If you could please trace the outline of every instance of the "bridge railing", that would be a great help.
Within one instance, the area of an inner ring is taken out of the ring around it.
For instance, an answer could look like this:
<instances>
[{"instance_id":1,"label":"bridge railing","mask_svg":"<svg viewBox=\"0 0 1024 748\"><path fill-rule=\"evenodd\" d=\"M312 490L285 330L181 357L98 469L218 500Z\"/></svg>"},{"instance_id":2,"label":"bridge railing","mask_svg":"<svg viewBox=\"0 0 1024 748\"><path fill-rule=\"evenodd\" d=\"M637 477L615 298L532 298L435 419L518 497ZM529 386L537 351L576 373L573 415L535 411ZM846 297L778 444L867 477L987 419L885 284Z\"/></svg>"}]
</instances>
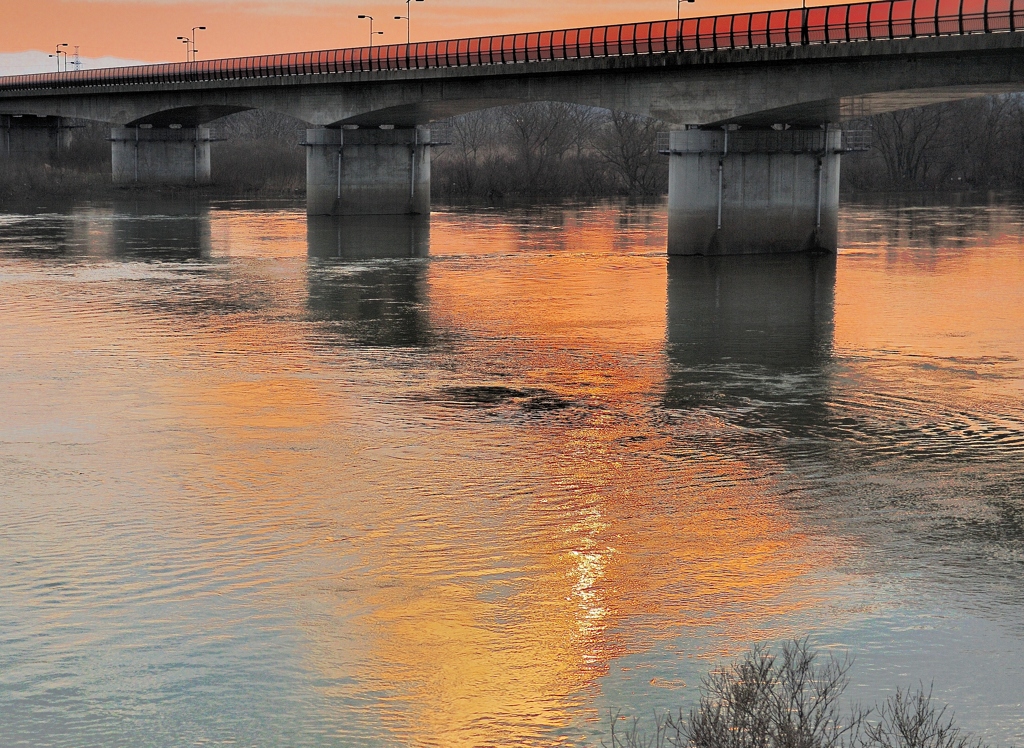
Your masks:
<instances>
[{"instance_id":1,"label":"bridge railing","mask_svg":"<svg viewBox=\"0 0 1024 748\"><path fill-rule=\"evenodd\" d=\"M825 153L831 146L828 132L819 128L776 130L731 130L728 145L728 153L772 153L815 152ZM872 139L870 130L858 129L842 129L838 152L857 152L870 150ZM659 153L666 155L683 152L671 149L671 132L658 132L656 136L656 146Z\"/></svg>"},{"instance_id":2,"label":"bridge railing","mask_svg":"<svg viewBox=\"0 0 1024 748\"><path fill-rule=\"evenodd\" d=\"M178 83L304 75L455 67L717 50L852 42L1014 31L1024 28L1024 0L881 0L869 2L602 26L439 41L258 56L66 72L0 77L0 90L28 90L133 84Z\"/></svg>"}]
</instances>

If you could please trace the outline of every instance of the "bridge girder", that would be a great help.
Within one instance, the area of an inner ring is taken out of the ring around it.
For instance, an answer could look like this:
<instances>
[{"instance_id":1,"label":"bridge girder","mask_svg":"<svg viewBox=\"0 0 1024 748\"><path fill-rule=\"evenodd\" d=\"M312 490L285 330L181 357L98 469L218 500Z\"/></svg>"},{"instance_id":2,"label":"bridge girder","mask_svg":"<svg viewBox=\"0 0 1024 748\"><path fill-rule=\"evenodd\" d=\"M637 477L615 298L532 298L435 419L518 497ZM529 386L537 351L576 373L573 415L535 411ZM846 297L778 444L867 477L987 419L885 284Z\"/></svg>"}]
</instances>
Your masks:
<instances>
[{"instance_id":1,"label":"bridge girder","mask_svg":"<svg viewBox=\"0 0 1024 748\"><path fill-rule=\"evenodd\" d=\"M0 113L48 115L108 122L116 125L197 126L234 112L259 108L285 114L319 127L347 124L412 126L498 105L542 101L557 101L630 112L675 124L814 125L945 101L1024 90L1024 32L836 44L730 50L465 67L300 76L200 83L154 84L24 92L0 91Z\"/></svg>"}]
</instances>

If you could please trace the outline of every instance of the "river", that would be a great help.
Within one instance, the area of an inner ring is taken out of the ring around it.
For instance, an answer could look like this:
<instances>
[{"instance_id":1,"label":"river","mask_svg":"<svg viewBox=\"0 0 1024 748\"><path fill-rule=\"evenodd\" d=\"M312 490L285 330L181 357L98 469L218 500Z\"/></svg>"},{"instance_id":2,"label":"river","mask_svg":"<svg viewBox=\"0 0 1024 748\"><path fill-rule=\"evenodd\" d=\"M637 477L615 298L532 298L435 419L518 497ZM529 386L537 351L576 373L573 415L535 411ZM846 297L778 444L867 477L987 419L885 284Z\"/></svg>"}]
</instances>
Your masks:
<instances>
[{"instance_id":1,"label":"river","mask_svg":"<svg viewBox=\"0 0 1024 748\"><path fill-rule=\"evenodd\" d=\"M125 201L0 214L0 742L5 746L376 746L597 745L608 736L609 711L642 716L693 705L703 673L761 643L808 635L816 648L854 657L850 697L870 705L900 686L923 684L954 709L959 723L996 745L1024 744L1024 208L1008 203L915 205L843 203L838 257L665 258L665 207L617 204L501 210L441 209L430 220L307 221L301 203L135 203Z\"/></svg>"}]
</instances>

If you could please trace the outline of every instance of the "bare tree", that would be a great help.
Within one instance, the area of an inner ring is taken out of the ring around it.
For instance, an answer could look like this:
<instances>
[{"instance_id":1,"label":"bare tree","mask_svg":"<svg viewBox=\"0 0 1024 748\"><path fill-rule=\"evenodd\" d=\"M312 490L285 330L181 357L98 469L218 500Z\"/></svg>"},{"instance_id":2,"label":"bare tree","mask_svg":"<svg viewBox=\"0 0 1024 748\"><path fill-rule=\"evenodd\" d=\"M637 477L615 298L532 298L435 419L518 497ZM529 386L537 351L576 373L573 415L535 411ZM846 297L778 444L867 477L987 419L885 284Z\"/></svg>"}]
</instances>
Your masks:
<instances>
[{"instance_id":1,"label":"bare tree","mask_svg":"<svg viewBox=\"0 0 1024 748\"><path fill-rule=\"evenodd\" d=\"M872 748L981 748L981 741L965 733L955 725L953 716L946 706L940 707L932 703L932 689L925 692L923 685L916 691L898 689L878 710L877 721L866 728L866 744Z\"/></svg>"},{"instance_id":2,"label":"bare tree","mask_svg":"<svg viewBox=\"0 0 1024 748\"><path fill-rule=\"evenodd\" d=\"M899 188L909 188L923 186L929 176L929 171L936 159L937 154L934 148L939 142L943 129L947 122L945 105L934 105L927 107L897 111L876 116L872 120L873 142L882 154L890 184ZM936 176L933 168L931 177Z\"/></svg>"},{"instance_id":3,"label":"bare tree","mask_svg":"<svg viewBox=\"0 0 1024 748\"><path fill-rule=\"evenodd\" d=\"M556 102L542 102L544 103L513 106L505 110L505 128L509 147L522 173L518 176L527 184L533 185L538 192L558 192L566 176L560 168L566 156L575 144L576 135L573 129L574 118L573 105Z\"/></svg>"},{"instance_id":4,"label":"bare tree","mask_svg":"<svg viewBox=\"0 0 1024 748\"><path fill-rule=\"evenodd\" d=\"M667 161L659 155L657 148L658 121L619 111L613 111L606 126L597 141L597 148L620 181L622 190L630 196L661 194L667 186Z\"/></svg>"},{"instance_id":5,"label":"bare tree","mask_svg":"<svg viewBox=\"0 0 1024 748\"><path fill-rule=\"evenodd\" d=\"M273 141L292 146L298 146L308 125L299 119L272 111L254 109L233 114L214 121L213 125L220 134L228 138L251 141Z\"/></svg>"},{"instance_id":6,"label":"bare tree","mask_svg":"<svg viewBox=\"0 0 1024 748\"><path fill-rule=\"evenodd\" d=\"M442 159L448 161L452 167L451 178L457 183L451 186L457 191L466 194L472 194L478 185L480 173L479 165L483 157L494 145L498 123L493 110L482 110L455 117L448 121L451 129L452 144L443 151Z\"/></svg>"},{"instance_id":7,"label":"bare tree","mask_svg":"<svg viewBox=\"0 0 1024 748\"><path fill-rule=\"evenodd\" d=\"M855 744L863 713L856 709L851 719L841 707L840 699L849 681L850 660L839 660L832 656L819 663L815 654L810 650L807 639L784 643L780 656L758 645L740 662L708 675L703 682L700 705L692 712L685 733L689 744L697 748L836 748Z\"/></svg>"},{"instance_id":8,"label":"bare tree","mask_svg":"<svg viewBox=\"0 0 1024 748\"><path fill-rule=\"evenodd\" d=\"M213 172L217 181L244 192L275 193L293 193L301 191L305 184L305 153L301 145L307 124L302 121L279 113L260 110L251 110L228 116L214 122L215 129L225 141L216 143L210 157L214 160Z\"/></svg>"},{"instance_id":9,"label":"bare tree","mask_svg":"<svg viewBox=\"0 0 1024 748\"><path fill-rule=\"evenodd\" d=\"M831 656L820 660L805 639L784 643L778 654L763 646L755 646L738 662L713 671L702 679L699 703L685 720L682 713L655 715L653 733L643 731L638 718L619 728L620 714L612 713L610 743L600 743L607 748L986 748L982 742L958 728L947 708L933 703L931 690L898 690L881 705L869 711L852 704L847 712L840 702L848 683L852 661Z\"/></svg>"},{"instance_id":10,"label":"bare tree","mask_svg":"<svg viewBox=\"0 0 1024 748\"><path fill-rule=\"evenodd\" d=\"M550 199L626 194L636 196L662 193L667 185L667 161L656 152L656 123L641 117L555 101L505 107L456 117L452 121L452 146L439 154L432 166L439 194L492 199L519 197Z\"/></svg>"},{"instance_id":11,"label":"bare tree","mask_svg":"<svg viewBox=\"0 0 1024 748\"><path fill-rule=\"evenodd\" d=\"M1019 121L1015 115L1019 105L1018 97L994 96L958 102L947 106L947 117L957 126L948 128L951 142L947 150L951 173L956 175L956 180L965 186L984 189L1005 186L1011 179L1013 157L1018 149Z\"/></svg>"}]
</instances>

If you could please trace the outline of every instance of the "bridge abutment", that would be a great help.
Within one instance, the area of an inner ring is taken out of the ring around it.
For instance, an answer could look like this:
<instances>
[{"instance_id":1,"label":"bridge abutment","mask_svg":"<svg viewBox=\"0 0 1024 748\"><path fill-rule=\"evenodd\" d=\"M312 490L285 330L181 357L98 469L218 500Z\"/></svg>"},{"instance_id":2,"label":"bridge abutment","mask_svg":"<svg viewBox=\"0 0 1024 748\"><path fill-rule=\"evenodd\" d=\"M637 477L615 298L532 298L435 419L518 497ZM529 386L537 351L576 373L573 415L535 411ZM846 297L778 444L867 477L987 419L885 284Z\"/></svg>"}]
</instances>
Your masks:
<instances>
[{"instance_id":1,"label":"bridge abutment","mask_svg":"<svg viewBox=\"0 0 1024 748\"><path fill-rule=\"evenodd\" d=\"M306 134L307 160L307 214L312 215L373 215L430 214L430 132L426 127L411 128L346 130L327 128L308 129Z\"/></svg>"},{"instance_id":2,"label":"bridge abutment","mask_svg":"<svg viewBox=\"0 0 1024 748\"><path fill-rule=\"evenodd\" d=\"M823 129L706 130L690 129L669 133L668 251L670 255L721 255L836 250L840 155L842 132Z\"/></svg>"},{"instance_id":3,"label":"bridge abutment","mask_svg":"<svg viewBox=\"0 0 1024 748\"><path fill-rule=\"evenodd\" d=\"M212 140L209 127L114 127L111 132L112 176L114 184L126 185L131 184L202 185L211 183L210 146Z\"/></svg>"}]
</instances>

